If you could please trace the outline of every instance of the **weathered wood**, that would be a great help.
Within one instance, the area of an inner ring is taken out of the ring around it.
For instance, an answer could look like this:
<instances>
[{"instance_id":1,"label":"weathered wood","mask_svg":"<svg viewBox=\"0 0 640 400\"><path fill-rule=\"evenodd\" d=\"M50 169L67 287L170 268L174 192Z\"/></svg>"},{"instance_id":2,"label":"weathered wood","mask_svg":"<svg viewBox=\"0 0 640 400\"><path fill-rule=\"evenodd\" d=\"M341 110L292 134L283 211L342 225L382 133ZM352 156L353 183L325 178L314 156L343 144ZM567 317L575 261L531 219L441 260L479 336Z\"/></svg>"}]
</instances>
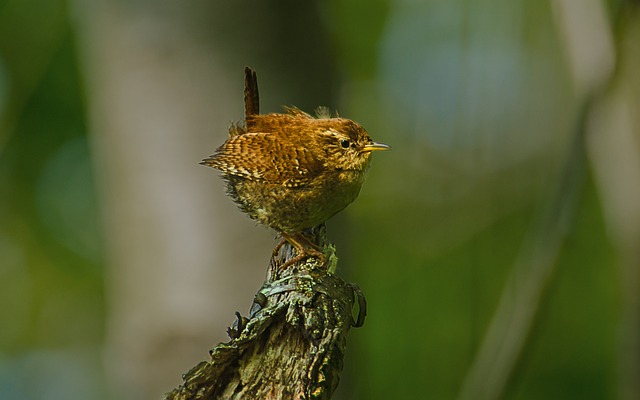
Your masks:
<instances>
[{"instance_id":1,"label":"weathered wood","mask_svg":"<svg viewBox=\"0 0 640 400\"><path fill-rule=\"evenodd\" d=\"M237 321L228 331L233 340L218 345L210 351L211 361L201 362L183 376L183 384L164 396L166 400L205 399L330 399L338 384L343 365L347 334L351 326L361 326L366 310L363 296L356 286L346 283L334 274L337 263L334 246L327 241L324 225L312 230L312 240L325 252L326 260L323 266L314 258L286 266L286 261L294 256L295 251L286 242L271 260L266 280L256 296L249 317L244 319L237 313ZM355 322L352 315L355 297L359 302L359 317Z\"/></svg>"}]
</instances>

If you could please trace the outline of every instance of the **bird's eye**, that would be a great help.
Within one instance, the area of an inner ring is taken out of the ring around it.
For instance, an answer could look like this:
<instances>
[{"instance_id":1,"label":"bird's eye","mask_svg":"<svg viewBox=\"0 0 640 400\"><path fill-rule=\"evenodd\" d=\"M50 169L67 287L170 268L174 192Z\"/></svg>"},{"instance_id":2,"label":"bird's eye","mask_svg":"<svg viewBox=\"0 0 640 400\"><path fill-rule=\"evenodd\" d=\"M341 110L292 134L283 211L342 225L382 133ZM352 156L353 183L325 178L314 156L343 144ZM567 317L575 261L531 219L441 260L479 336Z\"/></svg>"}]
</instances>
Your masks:
<instances>
[{"instance_id":1,"label":"bird's eye","mask_svg":"<svg viewBox=\"0 0 640 400\"><path fill-rule=\"evenodd\" d=\"M340 143L343 148L347 148L351 145L350 144L349 140L341 140Z\"/></svg>"}]
</instances>

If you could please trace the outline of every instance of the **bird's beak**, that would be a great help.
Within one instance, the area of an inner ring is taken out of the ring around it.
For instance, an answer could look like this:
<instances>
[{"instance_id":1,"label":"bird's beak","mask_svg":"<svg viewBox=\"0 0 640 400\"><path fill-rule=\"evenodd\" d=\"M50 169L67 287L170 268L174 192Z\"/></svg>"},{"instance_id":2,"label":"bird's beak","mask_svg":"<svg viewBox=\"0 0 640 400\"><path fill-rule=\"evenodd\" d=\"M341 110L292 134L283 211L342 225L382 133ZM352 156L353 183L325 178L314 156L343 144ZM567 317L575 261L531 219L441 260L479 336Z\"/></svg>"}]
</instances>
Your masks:
<instances>
[{"instance_id":1,"label":"bird's beak","mask_svg":"<svg viewBox=\"0 0 640 400\"><path fill-rule=\"evenodd\" d=\"M385 150L389 150L392 148L391 147L385 144L373 142L367 144L363 147L361 151L363 152L367 152Z\"/></svg>"}]
</instances>

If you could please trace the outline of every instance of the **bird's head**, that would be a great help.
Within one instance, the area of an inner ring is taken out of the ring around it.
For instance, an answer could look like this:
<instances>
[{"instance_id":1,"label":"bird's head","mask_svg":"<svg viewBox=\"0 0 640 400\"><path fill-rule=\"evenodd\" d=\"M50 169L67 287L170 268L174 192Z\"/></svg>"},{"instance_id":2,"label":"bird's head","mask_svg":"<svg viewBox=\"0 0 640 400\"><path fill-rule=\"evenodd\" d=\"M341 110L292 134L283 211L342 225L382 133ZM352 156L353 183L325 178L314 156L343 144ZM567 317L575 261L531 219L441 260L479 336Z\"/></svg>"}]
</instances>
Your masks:
<instances>
[{"instance_id":1,"label":"bird's head","mask_svg":"<svg viewBox=\"0 0 640 400\"><path fill-rule=\"evenodd\" d=\"M386 150L391 149L387 145L375 142L370 137L366 130L359 124L351 120L343 118L330 118L324 120L320 119L317 129L318 140L324 151L325 157L324 164L326 168L333 168L341 170L350 170L363 171L367 169L373 151Z\"/></svg>"}]
</instances>

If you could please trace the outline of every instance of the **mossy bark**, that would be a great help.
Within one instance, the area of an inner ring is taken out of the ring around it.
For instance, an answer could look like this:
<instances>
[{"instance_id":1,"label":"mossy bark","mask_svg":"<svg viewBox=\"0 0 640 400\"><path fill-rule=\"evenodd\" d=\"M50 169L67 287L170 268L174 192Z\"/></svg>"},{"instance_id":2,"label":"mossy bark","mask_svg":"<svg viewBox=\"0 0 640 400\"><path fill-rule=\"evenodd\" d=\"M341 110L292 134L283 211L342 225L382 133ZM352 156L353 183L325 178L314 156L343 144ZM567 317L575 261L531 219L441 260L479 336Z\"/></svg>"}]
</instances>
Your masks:
<instances>
[{"instance_id":1,"label":"mossy bark","mask_svg":"<svg viewBox=\"0 0 640 400\"><path fill-rule=\"evenodd\" d=\"M237 313L237 321L229 330L230 342L219 344L210 351L211 360L200 363L183 376L183 384L164 396L167 399L330 399L338 384L342 369L348 331L351 326L361 326L366 310L364 299L357 286L346 283L333 273L337 264L334 247L327 242L324 225L312 230L312 240L325 252L326 262L322 264L313 258L291 264L286 262L293 258L295 251L286 243L271 260L266 280L256 296L249 317L245 319ZM356 298L359 303L359 317L354 321L352 312Z\"/></svg>"}]
</instances>

